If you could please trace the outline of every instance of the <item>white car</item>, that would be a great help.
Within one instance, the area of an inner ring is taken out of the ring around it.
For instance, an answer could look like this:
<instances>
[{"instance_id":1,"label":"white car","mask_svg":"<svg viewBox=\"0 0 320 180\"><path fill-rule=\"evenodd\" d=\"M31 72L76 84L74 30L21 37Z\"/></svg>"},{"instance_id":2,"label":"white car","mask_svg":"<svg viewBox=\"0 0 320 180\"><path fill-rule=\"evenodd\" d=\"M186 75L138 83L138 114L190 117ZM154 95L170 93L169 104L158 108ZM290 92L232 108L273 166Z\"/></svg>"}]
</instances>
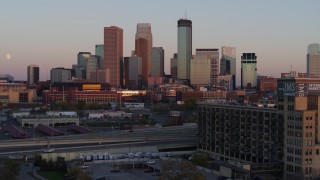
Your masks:
<instances>
[{"instance_id":1,"label":"white car","mask_svg":"<svg viewBox=\"0 0 320 180\"><path fill-rule=\"evenodd\" d=\"M154 164L156 162L154 160L150 160L145 163L149 164Z\"/></svg>"},{"instance_id":2,"label":"white car","mask_svg":"<svg viewBox=\"0 0 320 180\"><path fill-rule=\"evenodd\" d=\"M47 149L43 151L46 153L51 153L55 151L54 149Z\"/></svg>"}]
</instances>

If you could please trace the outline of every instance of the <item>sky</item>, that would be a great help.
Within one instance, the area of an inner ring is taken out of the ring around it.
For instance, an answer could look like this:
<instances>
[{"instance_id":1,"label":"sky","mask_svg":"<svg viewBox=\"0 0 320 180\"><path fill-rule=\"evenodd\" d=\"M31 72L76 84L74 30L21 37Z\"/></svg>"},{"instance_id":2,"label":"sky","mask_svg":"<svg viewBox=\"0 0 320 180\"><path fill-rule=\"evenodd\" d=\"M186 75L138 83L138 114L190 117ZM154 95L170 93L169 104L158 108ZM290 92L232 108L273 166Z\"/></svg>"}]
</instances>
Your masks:
<instances>
[{"instance_id":1,"label":"sky","mask_svg":"<svg viewBox=\"0 0 320 180\"><path fill-rule=\"evenodd\" d=\"M78 52L88 51L94 54L95 44L103 44L103 28L109 26L118 26L124 30L124 56L129 56L134 48L134 41L137 23L151 23L154 47L163 47L165 51L165 73L170 75L170 59L177 50L177 20L184 18L192 20L193 54L196 48L219 48L221 57L221 46L231 46L236 47L237 55L237 80L240 76L240 68L241 54L251 52L256 53L258 74L279 77L281 72L288 72L292 69L299 72L306 72L306 60L307 46L312 43L320 43L320 1L316 0L303 1L299 0L284 0L280 1L274 0L265 1L251 0L198 0L118 0L114 1L106 0L57 0L53 1L35 0L24 1L20 0L2 0L0 6L0 74L10 74L17 80L27 80L27 66L31 64L40 65L40 80L50 80L50 69L56 67L71 68L72 64L76 64Z\"/></svg>"}]
</instances>

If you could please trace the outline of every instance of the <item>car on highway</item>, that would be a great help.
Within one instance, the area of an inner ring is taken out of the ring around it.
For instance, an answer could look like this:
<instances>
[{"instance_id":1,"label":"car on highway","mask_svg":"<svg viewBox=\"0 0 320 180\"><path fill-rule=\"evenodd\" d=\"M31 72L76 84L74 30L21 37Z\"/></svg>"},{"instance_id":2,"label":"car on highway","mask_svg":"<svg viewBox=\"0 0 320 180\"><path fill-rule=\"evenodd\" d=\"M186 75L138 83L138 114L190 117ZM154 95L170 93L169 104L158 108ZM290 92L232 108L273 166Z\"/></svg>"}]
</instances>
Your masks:
<instances>
[{"instance_id":1,"label":"car on highway","mask_svg":"<svg viewBox=\"0 0 320 180\"><path fill-rule=\"evenodd\" d=\"M145 170L144 168L144 173L149 173L153 172L151 169L147 168Z\"/></svg>"},{"instance_id":2,"label":"car on highway","mask_svg":"<svg viewBox=\"0 0 320 180\"><path fill-rule=\"evenodd\" d=\"M47 153L51 153L55 151L54 149L45 149L44 152Z\"/></svg>"},{"instance_id":3,"label":"car on highway","mask_svg":"<svg viewBox=\"0 0 320 180\"><path fill-rule=\"evenodd\" d=\"M121 171L118 169L113 169L109 171L112 173L117 173Z\"/></svg>"},{"instance_id":4,"label":"car on highway","mask_svg":"<svg viewBox=\"0 0 320 180\"><path fill-rule=\"evenodd\" d=\"M163 175L159 172L153 172L152 176L160 176Z\"/></svg>"},{"instance_id":5,"label":"car on highway","mask_svg":"<svg viewBox=\"0 0 320 180\"><path fill-rule=\"evenodd\" d=\"M94 179L95 180L106 180L106 177L101 176Z\"/></svg>"},{"instance_id":6,"label":"car on highway","mask_svg":"<svg viewBox=\"0 0 320 180\"><path fill-rule=\"evenodd\" d=\"M149 160L145 163L150 164L154 164L156 162L153 160Z\"/></svg>"}]
</instances>

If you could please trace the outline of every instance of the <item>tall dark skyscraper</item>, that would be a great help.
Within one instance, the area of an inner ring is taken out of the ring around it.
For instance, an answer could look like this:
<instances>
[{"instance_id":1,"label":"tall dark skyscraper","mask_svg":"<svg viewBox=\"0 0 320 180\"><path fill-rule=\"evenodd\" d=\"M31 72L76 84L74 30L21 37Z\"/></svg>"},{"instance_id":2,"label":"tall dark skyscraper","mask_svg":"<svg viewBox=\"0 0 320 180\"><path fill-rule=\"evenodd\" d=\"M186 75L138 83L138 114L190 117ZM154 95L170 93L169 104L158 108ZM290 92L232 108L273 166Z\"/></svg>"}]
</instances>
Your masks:
<instances>
[{"instance_id":1,"label":"tall dark skyscraper","mask_svg":"<svg viewBox=\"0 0 320 180\"><path fill-rule=\"evenodd\" d=\"M234 90L236 87L236 48L234 47L229 47L223 46L222 49L222 55L220 63L220 75L232 75L233 84L232 86Z\"/></svg>"},{"instance_id":2,"label":"tall dark skyscraper","mask_svg":"<svg viewBox=\"0 0 320 180\"><path fill-rule=\"evenodd\" d=\"M104 30L104 70L106 74L107 78L107 82L114 88L118 88L120 85L120 62L123 58L123 29L120 28L115 26L110 26L112 27L105 27Z\"/></svg>"},{"instance_id":3,"label":"tall dark skyscraper","mask_svg":"<svg viewBox=\"0 0 320 180\"><path fill-rule=\"evenodd\" d=\"M177 69L177 78L180 79L186 79L190 80L190 63L192 56L192 22L191 20L183 19L179 19L178 22L178 49Z\"/></svg>"},{"instance_id":4,"label":"tall dark skyscraper","mask_svg":"<svg viewBox=\"0 0 320 180\"><path fill-rule=\"evenodd\" d=\"M39 66L32 64L33 65L29 65L27 68L27 80L28 84L34 84L38 82L39 80Z\"/></svg>"}]
</instances>

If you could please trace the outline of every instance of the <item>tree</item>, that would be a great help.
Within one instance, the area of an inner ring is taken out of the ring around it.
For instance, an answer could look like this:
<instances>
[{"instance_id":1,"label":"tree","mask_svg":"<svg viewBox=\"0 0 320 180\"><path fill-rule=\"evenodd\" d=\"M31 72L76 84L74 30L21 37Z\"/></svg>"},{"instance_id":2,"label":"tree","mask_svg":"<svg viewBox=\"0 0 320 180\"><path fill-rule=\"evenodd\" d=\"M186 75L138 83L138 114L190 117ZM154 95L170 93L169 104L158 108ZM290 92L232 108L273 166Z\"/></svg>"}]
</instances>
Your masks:
<instances>
[{"instance_id":1,"label":"tree","mask_svg":"<svg viewBox=\"0 0 320 180\"><path fill-rule=\"evenodd\" d=\"M163 180L167 179L180 180L191 180L195 179L199 180L203 180L205 179L204 175L197 171L195 166L190 162L185 160L166 160L168 161L164 161L161 166L161 171L163 175L158 179Z\"/></svg>"},{"instance_id":2,"label":"tree","mask_svg":"<svg viewBox=\"0 0 320 180\"><path fill-rule=\"evenodd\" d=\"M196 109L197 105L196 104L196 100L194 99L188 99L184 102L184 106L183 104L185 110L192 110Z\"/></svg>"},{"instance_id":3,"label":"tree","mask_svg":"<svg viewBox=\"0 0 320 180\"><path fill-rule=\"evenodd\" d=\"M88 173L82 170L78 167L75 166L71 168L68 174L75 179L82 180L90 180L91 178Z\"/></svg>"},{"instance_id":4,"label":"tree","mask_svg":"<svg viewBox=\"0 0 320 180\"><path fill-rule=\"evenodd\" d=\"M4 164L3 169L7 169L8 170L13 174L16 176L19 175L20 168L20 164L14 160L10 159L6 159L4 162Z\"/></svg>"},{"instance_id":5,"label":"tree","mask_svg":"<svg viewBox=\"0 0 320 180\"><path fill-rule=\"evenodd\" d=\"M208 154L200 152L195 152L194 154L193 152L192 159L192 163L196 165L203 166L201 167L205 167L207 166L208 158L209 160Z\"/></svg>"}]
</instances>

